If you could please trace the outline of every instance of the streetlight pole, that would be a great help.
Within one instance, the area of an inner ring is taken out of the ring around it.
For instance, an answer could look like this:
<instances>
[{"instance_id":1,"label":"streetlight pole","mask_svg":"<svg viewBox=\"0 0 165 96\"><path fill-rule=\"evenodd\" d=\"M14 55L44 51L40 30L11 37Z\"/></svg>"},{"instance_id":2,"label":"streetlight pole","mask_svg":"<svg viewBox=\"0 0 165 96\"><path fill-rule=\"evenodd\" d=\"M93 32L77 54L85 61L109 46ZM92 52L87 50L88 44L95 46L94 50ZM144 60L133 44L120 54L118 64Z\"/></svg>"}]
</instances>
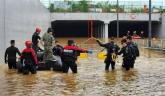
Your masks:
<instances>
[{"instance_id":1,"label":"streetlight pole","mask_svg":"<svg viewBox=\"0 0 165 96\"><path fill-rule=\"evenodd\" d=\"M117 38L119 38L119 1L117 0Z\"/></svg>"},{"instance_id":2,"label":"streetlight pole","mask_svg":"<svg viewBox=\"0 0 165 96\"><path fill-rule=\"evenodd\" d=\"M151 5L151 0L149 0L149 23L148 32L149 30L148 35L148 47L151 47L151 43L152 35L152 25L151 16L152 12Z\"/></svg>"}]
</instances>

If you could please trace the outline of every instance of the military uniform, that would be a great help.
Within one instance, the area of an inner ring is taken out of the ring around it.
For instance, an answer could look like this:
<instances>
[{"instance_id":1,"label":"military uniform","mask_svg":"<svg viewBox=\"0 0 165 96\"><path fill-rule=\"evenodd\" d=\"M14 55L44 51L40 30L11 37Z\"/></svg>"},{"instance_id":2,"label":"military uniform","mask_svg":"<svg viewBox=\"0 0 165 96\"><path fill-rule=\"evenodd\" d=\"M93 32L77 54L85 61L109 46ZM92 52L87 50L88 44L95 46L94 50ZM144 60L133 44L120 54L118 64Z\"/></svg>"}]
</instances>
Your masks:
<instances>
[{"instance_id":1,"label":"military uniform","mask_svg":"<svg viewBox=\"0 0 165 96\"><path fill-rule=\"evenodd\" d=\"M51 35L47 33L45 33L42 38L42 39L44 42L44 60L54 60L53 57L52 46L54 39L55 38Z\"/></svg>"}]
</instances>

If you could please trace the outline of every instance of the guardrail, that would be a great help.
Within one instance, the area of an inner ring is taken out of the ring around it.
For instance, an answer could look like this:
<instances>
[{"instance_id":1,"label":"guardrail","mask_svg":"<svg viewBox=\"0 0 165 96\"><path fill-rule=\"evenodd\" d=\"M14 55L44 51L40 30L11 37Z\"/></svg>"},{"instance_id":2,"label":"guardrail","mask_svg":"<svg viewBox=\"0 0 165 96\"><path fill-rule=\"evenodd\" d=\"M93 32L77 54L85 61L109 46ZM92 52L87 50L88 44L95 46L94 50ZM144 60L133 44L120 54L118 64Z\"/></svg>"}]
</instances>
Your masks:
<instances>
[{"instance_id":1,"label":"guardrail","mask_svg":"<svg viewBox=\"0 0 165 96\"><path fill-rule=\"evenodd\" d=\"M149 48L153 49L160 50L165 50L165 39L152 39L151 42L151 47ZM137 39L139 40L134 40L138 45L140 47L148 47L148 39Z\"/></svg>"},{"instance_id":2,"label":"guardrail","mask_svg":"<svg viewBox=\"0 0 165 96\"><path fill-rule=\"evenodd\" d=\"M81 43L79 42L77 46L81 47L82 48L89 49L97 51L97 50L100 51L103 49L105 48L99 46L96 42L92 42L91 44L91 42L87 43ZM155 48L160 49L165 49L165 39L152 39L151 42L151 48L154 48L157 49ZM140 47L148 47L148 39L136 39L134 40L133 41ZM122 46L119 44L121 44L120 41L120 39L117 41L116 41L118 45ZM61 45L65 45L67 44L63 44Z\"/></svg>"},{"instance_id":3,"label":"guardrail","mask_svg":"<svg viewBox=\"0 0 165 96\"><path fill-rule=\"evenodd\" d=\"M82 1L84 0L76 1L67 0L61 1L53 0L49 0L49 3L48 0L41 0L46 7L51 11L49 12L91 12L108 13L116 13L117 11L117 0L111 1L110 0L104 1L92 1L88 0ZM119 0L119 12L122 13L144 13L148 12L148 1L139 0L125 1L121 1ZM164 0L161 0L157 1L152 1L152 12L160 12L164 11L165 13L165 2Z\"/></svg>"},{"instance_id":4,"label":"guardrail","mask_svg":"<svg viewBox=\"0 0 165 96\"><path fill-rule=\"evenodd\" d=\"M151 42L151 47L149 48L153 49L160 50L165 50L165 39L152 39ZM100 51L104 49L105 48L101 47L97 44L78 44L78 46L86 49L90 49L96 51ZM137 39L133 41L138 45L139 49L141 47L145 48L143 47L148 48L148 39ZM116 43L119 45L120 45L120 40Z\"/></svg>"}]
</instances>

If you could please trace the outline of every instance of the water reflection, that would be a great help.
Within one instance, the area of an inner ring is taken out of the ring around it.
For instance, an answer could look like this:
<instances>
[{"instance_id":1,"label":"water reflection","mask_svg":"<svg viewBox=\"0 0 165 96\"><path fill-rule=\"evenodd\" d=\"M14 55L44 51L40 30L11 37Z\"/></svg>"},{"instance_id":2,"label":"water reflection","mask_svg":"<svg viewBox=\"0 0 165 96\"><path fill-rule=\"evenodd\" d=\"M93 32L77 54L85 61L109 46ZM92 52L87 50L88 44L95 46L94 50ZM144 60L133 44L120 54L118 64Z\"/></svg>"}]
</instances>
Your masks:
<instances>
[{"instance_id":1,"label":"water reflection","mask_svg":"<svg viewBox=\"0 0 165 96\"><path fill-rule=\"evenodd\" d=\"M110 72L105 72L104 76L105 78L105 85L115 85L117 81L116 79L117 73L116 71L108 71Z\"/></svg>"},{"instance_id":2,"label":"water reflection","mask_svg":"<svg viewBox=\"0 0 165 96\"><path fill-rule=\"evenodd\" d=\"M64 90L61 92L65 95L70 95L76 92L78 83L76 80L76 74L65 74L61 75L61 77L63 81L64 85L65 83Z\"/></svg>"},{"instance_id":3,"label":"water reflection","mask_svg":"<svg viewBox=\"0 0 165 96\"><path fill-rule=\"evenodd\" d=\"M122 80L125 81L133 81L137 79L137 71L134 69L132 69L128 71L123 70L122 75Z\"/></svg>"},{"instance_id":4,"label":"water reflection","mask_svg":"<svg viewBox=\"0 0 165 96\"><path fill-rule=\"evenodd\" d=\"M143 56L150 58L156 58L154 57L159 58L164 58L165 56L165 54L161 51L157 51L143 48L140 49L140 54Z\"/></svg>"},{"instance_id":5,"label":"water reflection","mask_svg":"<svg viewBox=\"0 0 165 96\"><path fill-rule=\"evenodd\" d=\"M37 79L36 75L30 75L26 76L21 74L17 74L17 71L15 70L6 70L5 73L5 78L4 76L2 83L3 81L2 86L3 84L2 88L4 89L0 89L3 91L1 92L5 91L4 96L11 96L26 95L32 93L33 89L33 88L37 82L36 82L38 78ZM1 96L3 96L2 94Z\"/></svg>"},{"instance_id":6,"label":"water reflection","mask_svg":"<svg viewBox=\"0 0 165 96\"><path fill-rule=\"evenodd\" d=\"M104 72L104 67L105 65L103 61L99 60L97 60L96 55L90 55L91 57L87 59L83 60L79 59L78 70L79 68L78 74L72 74L71 72L67 74L59 73L51 71L40 71L35 75L27 75L17 74L16 70L8 70L8 69L7 65L0 65L0 86L1 84L0 91L0 96L129 96L155 96L157 95L152 95L158 92L165 92L163 89L165 89L164 85L165 79L164 75L165 65L164 66L165 58L164 60L165 54L158 52L152 51L154 50L141 49L141 55L136 61L135 65L135 69L131 69L130 71L126 71L122 69L121 68L122 59L120 59L120 63L116 63L116 70L114 71ZM152 57L150 58L147 57Z\"/></svg>"}]
</instances>

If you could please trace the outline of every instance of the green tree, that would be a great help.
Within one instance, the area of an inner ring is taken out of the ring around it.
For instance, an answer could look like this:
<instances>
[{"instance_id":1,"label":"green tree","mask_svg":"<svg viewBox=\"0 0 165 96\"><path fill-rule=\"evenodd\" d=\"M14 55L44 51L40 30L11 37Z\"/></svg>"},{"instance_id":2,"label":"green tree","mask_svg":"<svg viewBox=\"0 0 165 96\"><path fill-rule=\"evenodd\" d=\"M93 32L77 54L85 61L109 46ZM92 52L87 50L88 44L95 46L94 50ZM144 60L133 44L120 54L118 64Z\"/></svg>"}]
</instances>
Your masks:
<instances>
[{"instance_id":1,"label":"green tree","mask_svg":"<svg viewBox=\"0 0 165 96\"><path fill-rule=\"evenodd\" d=\"M55 4L51 3L48 9L49 9L50 12L54 12L55 10L54 9L54 5Z\"/></svg>"},{"instance_id":2,"label":"green tree","mask_svg":"<svg viewBox=\"0 0 165 96\"><path fill-rule=\"evenodd\" d=\"M81 11L86 12L88 12L88 1L84 0L82 0L81 2L80 0L79 6Z\"/></svg>"},{"instance_id":3,"label":"green tree","mask_svg":"<svg viewBox=\"0 0 165 96\"><path fill-rule=\"evenodd\" d=\"M88 1L84 0L82 0L78 2L70 2L71 5L72 3L72 11L77 11L84 12L88 12Z\"/></svg>"}]
</instances>

